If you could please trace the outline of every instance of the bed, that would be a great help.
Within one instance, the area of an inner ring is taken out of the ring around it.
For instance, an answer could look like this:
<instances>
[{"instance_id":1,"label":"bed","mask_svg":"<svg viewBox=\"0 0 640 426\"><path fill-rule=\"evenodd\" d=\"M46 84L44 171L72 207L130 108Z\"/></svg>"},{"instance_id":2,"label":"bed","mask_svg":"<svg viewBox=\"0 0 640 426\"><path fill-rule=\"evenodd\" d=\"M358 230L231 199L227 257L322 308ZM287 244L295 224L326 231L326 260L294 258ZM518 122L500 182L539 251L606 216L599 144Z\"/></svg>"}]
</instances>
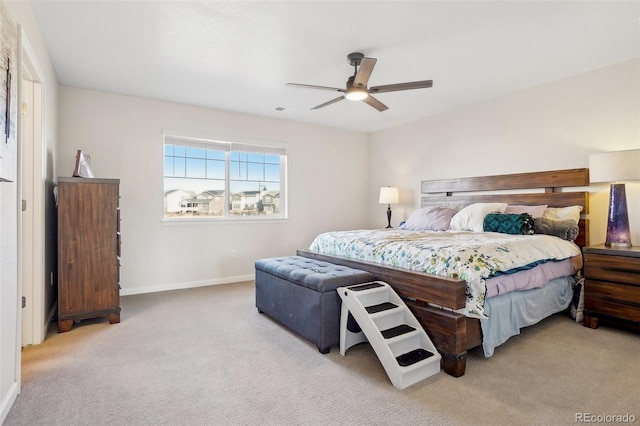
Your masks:
<instances>
[{"instance_id":1,"label":"bed","mask_svg":"<svg viewBox=\"0 0 640 426\"><path fill-rule=\"evenodd\" d=\"M484 293L479 301L481 312L470 312L468 301L469 286L468 277L453 277L417 270L413 267L395 261L388 265L377 260L353 258L351 254L340 255L323 253L322 247L314 242L313 249L298 250L298 255L369 271L376 279L388 282L405 301L427 332L442 355L443 371L455 377L463 375L466 367L467 351L478 346L486 346L488 338L482 335L493 327L498 336L498 342L490 342L489 348L499 345L513 333L502 329L504 325L517 329L530 324L511 324L520 319L513 319L506 313L515 306L531 306L531 300L535 300L535 309L542 318L566 308L566 294L561 302L553 301L559 297L556 289L560 288L566 293L568 276L552 278L544 287L496 295L484 301ZM580 205L582 211L578 223L578 234L573 242L574 250L570 260L575 270L581 267L580 248L588 243L587 221L583 218L588 212L588 192L579 188L589 185L588 168L502 175L425 181L421 182L421 207L439 206L460 210L465 207L482 203L504 203L509 205L530 206L544 205L560 210ZM489 325L485 317L501 319ZM533 324L541 319L535 318Z\"/></svg>"}]
</instances>

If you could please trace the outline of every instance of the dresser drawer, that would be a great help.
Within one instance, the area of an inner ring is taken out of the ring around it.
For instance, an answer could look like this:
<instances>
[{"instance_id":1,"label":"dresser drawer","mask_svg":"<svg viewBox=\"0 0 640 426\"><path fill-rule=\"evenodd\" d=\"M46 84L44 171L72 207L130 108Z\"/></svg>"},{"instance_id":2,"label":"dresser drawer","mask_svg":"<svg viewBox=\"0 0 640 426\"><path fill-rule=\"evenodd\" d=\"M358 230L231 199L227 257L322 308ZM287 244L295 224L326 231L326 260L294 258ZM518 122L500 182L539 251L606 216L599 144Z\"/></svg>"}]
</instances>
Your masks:
<instances>
[{"instance_id":1,"label":"dresser drawer","mask_svg":"<svg viewBox=\"0 0 640 426\"><path fill-rule=\"evenodd\" d=\"M584 254L584 275L589 279L601 280L640 286L640 263L637 258L630 258L622 256L612 256L593 254Z\"/></svg>"}]
</instances>

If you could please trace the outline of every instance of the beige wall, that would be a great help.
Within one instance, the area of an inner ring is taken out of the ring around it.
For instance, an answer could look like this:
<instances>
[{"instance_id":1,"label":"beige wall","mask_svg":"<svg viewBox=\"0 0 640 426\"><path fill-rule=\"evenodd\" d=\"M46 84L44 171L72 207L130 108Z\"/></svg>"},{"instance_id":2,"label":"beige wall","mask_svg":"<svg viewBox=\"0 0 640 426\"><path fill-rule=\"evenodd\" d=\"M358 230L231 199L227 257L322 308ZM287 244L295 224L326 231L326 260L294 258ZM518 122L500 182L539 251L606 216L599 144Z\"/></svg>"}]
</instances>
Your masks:
<instances>
[{"instance_id":1,"label":"beige wall","mask_svg":"<svg viewBox=\"0 0 640 426\"><path fill-rule=\"evenodd\" d=\"M420 180L588 167L588 155L596 153L640 148L640 60L637 59L520 92L490 101L371 134L369 138L369 168L377 172L370 175L369 198L370 211L369 226L378 226L385 221L384 207L377 204L378 187L388 185L401 188L401 204L394 208L394 227L420 205L419 184ZM591 185L590 190L590 242L594 244L604 242L608 200L608 185ZM636 244L640 244L640 183L627 183L627 193L632 240Z\"/></svg>"},{"instance_id":2,"label":"beige wall","mask_svg":"<svg viewBox=\"0 0 640 426\"><path fill-rule=\"evenodd\" d=\"M121 211L123 236L121 282L123 294L220 283L252 278L254 272L253 263L257 258L295 254L295 249L308 247L315 235L326 230L365 227L367 219L368 153L367 135L286 121L264 118L191 106L66 87L62 87L59 156L60 176L69 176L73 173L76 149L89 152L96 177L121 178ZM195 136L281 143L286 144L288 152L288 179L289 219L283 221L168 225L161 222L163 205L163 130L171 130Z\"/></svg>"}]
</instances>

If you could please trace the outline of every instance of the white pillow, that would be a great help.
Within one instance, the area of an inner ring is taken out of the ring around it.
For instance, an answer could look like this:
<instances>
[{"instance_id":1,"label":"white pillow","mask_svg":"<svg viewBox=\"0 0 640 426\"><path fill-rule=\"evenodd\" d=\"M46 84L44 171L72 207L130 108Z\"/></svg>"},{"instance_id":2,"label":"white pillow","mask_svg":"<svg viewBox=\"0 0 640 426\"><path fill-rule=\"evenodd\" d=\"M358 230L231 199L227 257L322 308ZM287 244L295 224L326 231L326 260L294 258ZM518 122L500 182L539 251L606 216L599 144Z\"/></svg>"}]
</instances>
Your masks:
<instances>
[{"instance_id":1,"label":"white pillow","mask_svg":"<svg viewBox=\"0 0 640 426\"><path fill-rule=\"evenodd\" d=\"M483 232L483 224L485 216L490 213L503 213L507 207L507 203L475 203L465 207L453 216L450 225L450 230L464 230L478 232Z\"/></svg>"},{"instance_id":2,"label":"white pillow","mask_svg":"<svg viewBox=\"0 0 640 426\"><path fill-rule=\"evenodd\" d=\"M577 206L572 206L560 208L553 208L551 207L546 209L542 217L546 219L555 220L573 220L577 225L580 219L580 214L583 209L583 206L575 205Z\"/></svg>"},{"instance_id":3,"label":"white pillow","mask_svg":"<svg viewBox=\"0 0 640 426\"><path fill-rule=\"evenodd\" d=\"M539 218L543 216L544 212L548 206L546 205L529 206L525 205L508 205L504 213L507 214L520 214L525 213L530 214L532 218Z\"/></svg>"},{"instance_id":4,"label":"white pillow","mask_svg":"<svg viewBox=\"0 0 640 426\"><path fill-rule=\"evenodd\" d=\"M449 229L450 222L456 211L452 209L444 207L424 207L413 212L403 225L400 226L401 229L418 231L423 230L445 231Z\"/></svg>"}]
</instances>

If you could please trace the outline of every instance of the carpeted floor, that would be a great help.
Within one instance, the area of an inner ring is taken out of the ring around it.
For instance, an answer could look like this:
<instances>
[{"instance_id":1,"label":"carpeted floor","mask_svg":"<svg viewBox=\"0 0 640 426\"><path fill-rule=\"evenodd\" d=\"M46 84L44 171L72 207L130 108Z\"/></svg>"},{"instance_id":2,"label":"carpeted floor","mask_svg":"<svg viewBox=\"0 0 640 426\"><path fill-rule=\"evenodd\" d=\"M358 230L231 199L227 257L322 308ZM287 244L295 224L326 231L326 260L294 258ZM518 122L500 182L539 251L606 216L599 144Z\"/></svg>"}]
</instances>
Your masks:
<instances>
[{"instance_id":1,"label":"carpeted floor","mask_svg":"<svg viewBox=\"0 0 640 426\"><path fill-rule=\"evenodd\" d=\"M349 350L344 358L335 347L326 356L319 353L316 347L255 310L253 282L249 282L176 291L122 297L122 323L110 326L105 319L88 320L74 326L69 333L58 334L54 329L43 344L23 349L23 387L4 425L237 425L254 424L277 425L462 425L575 424L578 418L597 420L599 416L631 415L640 423L640 333L604 327L590 330L560 314L527 329L497 349L494 356L486 360L478 349L470 352L466 375L456 379L442 373L400 391L392 386L369 344L361 344Z\"/></svg>"}]
</instances>

